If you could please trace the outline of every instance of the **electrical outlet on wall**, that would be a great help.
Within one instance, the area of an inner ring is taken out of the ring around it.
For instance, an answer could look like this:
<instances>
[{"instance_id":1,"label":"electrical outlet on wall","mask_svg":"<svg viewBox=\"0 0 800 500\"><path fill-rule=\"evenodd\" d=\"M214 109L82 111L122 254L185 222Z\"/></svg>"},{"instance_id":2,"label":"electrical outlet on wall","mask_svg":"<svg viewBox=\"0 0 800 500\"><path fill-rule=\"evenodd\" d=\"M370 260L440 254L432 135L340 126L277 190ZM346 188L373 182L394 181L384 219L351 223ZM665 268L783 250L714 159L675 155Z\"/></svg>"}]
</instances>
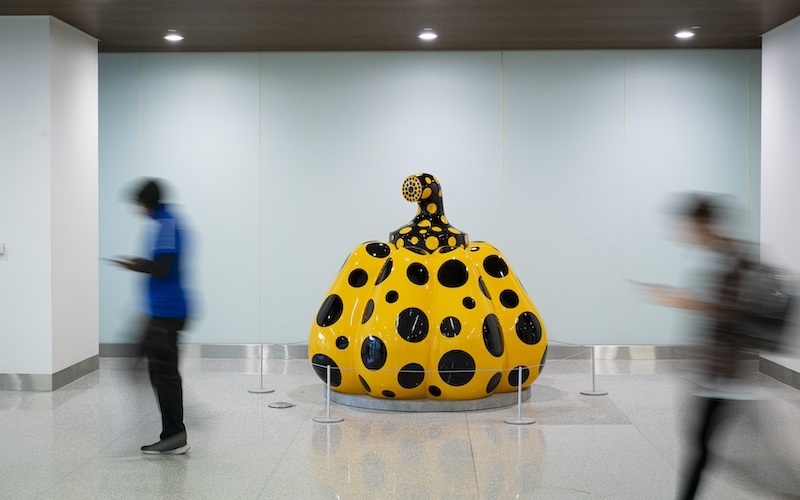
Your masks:
<instances>
[{"instance_id":1,"label":"electrical outlet on wall","mask_svg":"<svg viewBox=\"0 0 800 500\"><path fill-rule=\"evenodd\" d=\"M5 245L4 243L0 243L0 257L5 256L6 250Z\"/></svg>"}]
</instances>

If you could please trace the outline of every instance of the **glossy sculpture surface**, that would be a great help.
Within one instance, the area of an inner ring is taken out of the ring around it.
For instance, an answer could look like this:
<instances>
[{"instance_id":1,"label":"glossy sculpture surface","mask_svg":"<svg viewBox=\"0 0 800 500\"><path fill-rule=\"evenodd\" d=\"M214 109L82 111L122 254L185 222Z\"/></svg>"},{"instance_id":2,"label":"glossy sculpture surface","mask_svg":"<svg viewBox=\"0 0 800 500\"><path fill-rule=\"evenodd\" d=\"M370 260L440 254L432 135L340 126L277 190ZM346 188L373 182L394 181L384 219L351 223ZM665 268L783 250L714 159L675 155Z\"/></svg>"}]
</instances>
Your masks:
<instances>
[{"instance_id":1,"label":"glossy sculpture surface","mask_svg":"<svg viewBox=\"0 0 800 500\"><path fill-rule=\"evenodd\" d=\"M547 341L544 326L534 305L499 250L487 242L469 242L467 234L450 225L444 213L442 191L438 180L430 174L416 174L405 179L402 191L407 200L419 204L415 219L390 234L390 242L367 242L354 249L337 276L319 310L309 336L309 357L316 372L324 382L330 365L332 390L349 394L367 394L375 398L464 400L482 398L494 393L516 391L521 367L523 388L529 386L538 376L546 360Z\"/></svg>"}]
</instances>

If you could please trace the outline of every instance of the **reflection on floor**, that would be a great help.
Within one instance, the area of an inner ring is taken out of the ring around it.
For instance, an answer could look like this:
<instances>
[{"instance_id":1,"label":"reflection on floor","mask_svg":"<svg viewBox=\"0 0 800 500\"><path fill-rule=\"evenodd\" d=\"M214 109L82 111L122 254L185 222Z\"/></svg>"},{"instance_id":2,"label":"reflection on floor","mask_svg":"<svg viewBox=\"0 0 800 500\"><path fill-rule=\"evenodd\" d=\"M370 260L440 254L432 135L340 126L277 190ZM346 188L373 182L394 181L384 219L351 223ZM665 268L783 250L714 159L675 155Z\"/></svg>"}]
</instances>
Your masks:
<instances>
[{"instance_id":1,"label":"reflection on floor","mask_svg":"<svg viewBox=\"0 0 800 500\"><path fill-rule=\"evenodd\" d=\"M589 360L552 360L534 385L531 400L523 404L522 415L537 420L530 426L510 426L502 420L516 417L517 407L472 412L407 414L355 409L332 404L332 415L345 418L340 424L318 424L311 419L325 414L323 387L306 360L267 360L265 385L276 388L273 394L255 395L246 391L259 386L258 360L212 359L185 359L182 363L185 391L185 410L191 450L186 456L146 456L138 448L157 440L160 420L143 365L130 359L101 358L100 370L52 393L0 392L0 499L108 499L180 498L195 499L421 499L602 498L625 499L674 499L685 459L685 433L693 421L691 361L598 361L597 387L609 391L607 396L582 396L579 391L592 388ZM700 497L726 499L786 498L779 491L797 493L800 452L800 392L754 371L751 378L769 397L757 404L744 402L731 430L715 442L716 452ZM296 405L286 409L267 408L274 401L288 401Z\"/></svg>"}]
</instances>

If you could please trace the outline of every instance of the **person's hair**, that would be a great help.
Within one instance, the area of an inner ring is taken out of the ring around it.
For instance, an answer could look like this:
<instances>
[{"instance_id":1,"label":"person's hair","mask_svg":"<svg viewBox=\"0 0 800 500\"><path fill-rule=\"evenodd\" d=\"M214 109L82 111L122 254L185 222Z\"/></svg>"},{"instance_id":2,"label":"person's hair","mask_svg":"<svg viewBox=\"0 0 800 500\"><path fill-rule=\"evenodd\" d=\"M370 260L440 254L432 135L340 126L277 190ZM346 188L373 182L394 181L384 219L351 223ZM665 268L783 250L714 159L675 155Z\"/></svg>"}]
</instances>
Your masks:
<instances>
[{"instance_id":1,"label":"person's hair","mask_svg":"<svg viewBox=\"0 0 800 500\"><path fill-rule=\"evenodd\" d=\"M693 206L688 207L688 212L686 216L692 219L696 222L710 224L715 222L717 218L717 208L707 199L698 198L695 202Z\"/></svg>"},{"instance_id":2,"label":"person's hair","mask_svg":"<svg viewBox=\"0 0 800 500\"><path fill-rule=\"evenodd\" d=\"M713 225L720 222L720 207L713 198L701 194L691 193L680 197L677 203L673 206L672 213L683 219L692 221L698 223Z\"/></svg>"},{"instance_id":3,"label":"person's hair","mask_svg":"<svg viewBox=\"0 0 800 500\"><path fill-rule=\"evenodd\" d=\"M137 203L149 209L153 209L161 203L161 190L158 183L152 179L146 179L142 183L135 196L135 199Z\"/></svg>"}]
</instances>

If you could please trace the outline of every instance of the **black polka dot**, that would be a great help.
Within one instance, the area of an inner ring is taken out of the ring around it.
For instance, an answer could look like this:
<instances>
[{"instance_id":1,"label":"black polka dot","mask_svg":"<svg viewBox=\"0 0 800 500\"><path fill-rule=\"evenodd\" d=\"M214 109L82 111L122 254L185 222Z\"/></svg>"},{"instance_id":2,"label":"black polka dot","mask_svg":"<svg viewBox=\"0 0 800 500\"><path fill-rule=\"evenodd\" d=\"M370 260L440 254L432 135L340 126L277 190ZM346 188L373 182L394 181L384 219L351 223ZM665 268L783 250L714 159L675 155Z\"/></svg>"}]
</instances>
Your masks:
<instances>
[{"instance_id":1,"label":"black polka dot","mask_svg":"<svg viewBox=\"0 0 800 500\"><path fill-rule=\"evenodd\" d=\"M524 312L517 318L516 325L516 332L518 336L525 344L534 345L541 340L541 325L537 317L532 312Z\"/></svg>"},{"instance_id":2,"label":"black polka dot","mask_svg":"<svg viewBox=\"0 0 800 500\"><path fill-rule=\"evenodd\" d=\"M330 373L330 386L335 387L341 385L341 372L336 363L329 357L323 354L315 354L311 360L312 366L314 370L323 382L327 383L327 366L331 366Z\"/></svg>"},{"instance_id":3,"label":"black polka dot","mask_svg":"<svg viewBox=\"0 0 800 500\"><path fill-rule=\"evenodd\" d=\"M507 308L515 308L519 303L519 298L517 294L511 290L507 289L500 292L500 301L503 306Z\"/></svg>"},{"instance_id":4,"label":"black polka dot","mask_svg":"<svg viewBox=\"0 0 800 500\"><path fill-rule=\"evenodd\" d=\"M332 294L326 298L318 312L317 319L317 324L321 327L326 327L335 323L341 316L344 307L341 299L337 294Z\"/></svg>"},{"instance_id":5,"label":"black polka dot","mask_svg":"<svg viewBox=\"0 0 800 500\"><path fill-rule=\"evenodd\" d=\"M369 393L371 392L371 388L370 387L364 378L360 375L358 377L362 385L368 394Z\"/></svg>"},{"instance_id":6,"label":"black polka dot","mask_svg":"<svg viewBox=\"0 0 800 500\"><path fill-rule=\"evenodd\" d=\"M347 348L349 344L349 340L344 336L338 336L336 340L336 344L337 348L342 349L342 350Z\"/></svg>"},{"instance_id":7,"label":"black polka dot","mask_svg":"<svg viewBox=\"0 0 800 500\"><path fill-rule=\"evenodd\" d=\"M485 297L491 300L491 297L488 290L485 285L484 281L482 277L479 277L479 286L481 291Z\"/></svg>"},{"instance_id":8,"label":"black polka dot","mask_svg":"<svg viewBox=\"0 0 800 500\"><path fill-rule=\"evenodd\" d=\"M429 389L428 388L430 394L436 397L439 397L441 394L441 389L436 386L430 386Z\"/></svg>"},{"instance_id":9,"label":"black polka dot","mask_svg":"<svg viewBox=\"0 0 800 500\"><path fill-rule=\"evenodd\" d=\"M466 297L462 300L462 304L468 309L473 309L476 305L475 300L470 297Z\"/></svg>"},{"instance_id":10,"label":"black polka dot","mask_svg":"<svg viewBox=\"0 0 800 500\"><path fill-rule=\"evenodd\" d=\"M378 338L373 336L369 336L363 342L361 350L361 355L362 361L365 367L371 370L378 370L383 367L386 361L387 355L385 344Z\"/></svg>"},{"instance_id":11,"label":"black polka dot","mask_svg":"<svg viewBox=\"0 0 800 500\"><path fill-rule=\"evenodd\" d=\"M438 272L438 280L444 287L455 288L462 286L467 282L468 276L468 272L466 266L461 262L457 260L451 260L444 263L440 268Z\"/></svg>"},{"instance_id":12,"label":"black polka dot","mask_svg":"<svg viewBox=\"0 0 800 500\"><path fill-rule=\"evenodd\" d=\"M412 252L420 255L427 256L428 254L426 251L418 247L414 246L411 246L407 247L403 247Z\"/></svg>"},{"instance_id":13,"label":"black polka dot","mask_svg":"<svg viewBox=\"0 0 800 500\"><path fill-rule=\"evenodd\" d=\"M371 243L366 246L366 251L374 257L379 258L383 258L388 257L391 251L390 247L384 243L376 242L375 243Z\"/></svg>"},{"instance_id":14,"label":"black polka dot","mask_svg":"<svg viewBox=\"0 0 800 500\"><path fill-rule=\"evenodd\" d=\"M398 314L396 325L397 333L405 340L411 342L420 342L428 335L429 325L427 317L423 311L417 308L406 308Z\"/></svg>"},{"instance_id":15,"label":"black polka dot","mask_svg":"<svg viewBox=\"0 0 800 500\"><path fill-rule=\"evenodd\" d=\"M487 394L491 394L496 389L499 384L501 380L502 376L501 372L497 372L496 374L492 376L492 377L487 385L487 389L486 390Z\"/></svg>"},{"instance_id":16,"label":"black polka dot","mask_svg":"<svg viewBox=\"0 0 800 500\"><path fill-rule=\"evenodd\" d=\"M397 301L399 297L399 293L393 290L387 293L385 298L388 303L393 303Z\"/></svg>"},{"instance_id":17,"label":"black polka dot","mask_svg":"<svg viewBox=\"0 0 800 500\"><path fill-rule=\"evenodd\" d=\"M393 398L395 397L395 393L391 391L387 390L382 391L382 393L385 397L389 398Z\"/></svg>"},{"instance_id":18,"label":"black polka dot","mask_svg":"<svg viewBox=\"0 0 800 500\"><path fill-rule=\"evenodd\" d=\"M378 285L384 281L389 275L392 271L393 266L393 262L390 257L384 264L380 272L376 281L375 285Z\"/></svg>"},{"instance_id":19,"label":"black polka dot","mask_svg":"<svg viewBox=\"0 0 800 500\"><path fill-rule=\"evenodd\" d=\"M476 246L472 246L470 249L470 251L475 252L480 250L480 248Z\"/></svg>"},{"instance_id":20,"label":"black polka dot","mask_svg":"<svg viewBox=\"0 0 800 500\"><path fill-rule=\"evenodd\" d=\"M442 320L440 326L440 330L443 335L450 338L455 337L460 333L461 329L461 323L457 318L452 316L448 316Z\"/></svg>"},{"instance_id":21,"label":"black polka dot","mask_svg":"<svg viewBox=\"0 0 800 500\"><path fill-rule=\"evenodd\" d=\"M358 268L360 269L354 269L350 274L348 278L348 282L352 287L357 288L364 286L368 280L368 276L365 270Z\"/></svg>"},{"instance_id":22,"label":"black polka dot","mask_svg":"<svg viewBox=\"0 0 800 500\"><path fill-rule=\"evenodd\" d=\"M428 282L429 276L428 272L424 265L417 263L413 263L408 266L407 272L407 276L409 280L413 283L417 285L424 285Z\"/></svg>"},{"instance_id":23,"label":"black polka dot","mask_svg":"<svg viewBox=\"0 0 800 500\"><path fill-rule=\"evenodd\" d=\"M453 251L456 250L457 247L453 246L443 246L445 247L441 247L438 251L442 254L448 253Z\"/></svg>"},{"instance_id":24,"label":"black polka dot","mask_svg":"<svg viewBox=\"0 0 800 500\"><path fill-rule=\"evenodd\" d=\"M453 350L444 354L440 360L438 366L439 373L444 382L453 386L462 386L468 383L473 378L475 370L475 360L467 353L460 350Z\"/></svg>"},{"instance_id":25,"label":"black polka dot","mask_svg":"<svg viewBox=\"0 0 800 500\"><path fill-rule=\"evenodd\" d=\"M363 314L361 323L364 324L370 319L374 311L374 301L371 299L369 299L365 306L365 308Z\"/></svg>"},{"instance_id":26,"label":"black polka dot","mask_svg":"<svg viewBox=\"0 0 800 500\"><path fill-rule=\"evenodd\" d=\"M539 374L541 374L546 363L549 345L545 347L545 349L542 358L540 362L539 370Z\"/></svg>"},{"instance_id":27,"label":"black polka dot","mask_svg":"<svg viewBox=\"0 0 800 500\"><path fill-rule=\"evenodd\" d=\"M511 386L516 387L519 385L519 367L514 367L509 373L508 377L508 381ZM526 367L522 367L522 383L524 384L528 379L530 374L530 370Z\"/></svg>"},{"instance_id":28,"label":"black polka dot","mask_svg":"<svg viewBox=\"0 0 800 500\"><path fill-rule=\"evenodd\" d=\"M483 336L485 345L487 349L493 356L498 357L502 356L504 349L504 343L500 324L498 318L493 314L488 314L483 323Z\"/></svg>"},{"instance_id":29,"label":"black polka dot","mask_svg":"<svg viewBox=\"0 0 800 500\"><path fill-rule=\"evenodd\" d=\"M483 266L486 272L491 276L497 278L501 278L508 275L508 267L502 258L496 255L492 255L484 258Z\"/></svg>"},{"instance_id":30,"label":"black polka dot","mask_svg":"<svg viewBox=\"0 0 800 500\"><path fill-rule=\"evenodd\" d=\"M410 363L403 367L398 374L398 382L401 387L408 389L412 389L418 387L423 382L425 374L424 369L420 364L414 363Z\"/></svg>"}]
</instances>

